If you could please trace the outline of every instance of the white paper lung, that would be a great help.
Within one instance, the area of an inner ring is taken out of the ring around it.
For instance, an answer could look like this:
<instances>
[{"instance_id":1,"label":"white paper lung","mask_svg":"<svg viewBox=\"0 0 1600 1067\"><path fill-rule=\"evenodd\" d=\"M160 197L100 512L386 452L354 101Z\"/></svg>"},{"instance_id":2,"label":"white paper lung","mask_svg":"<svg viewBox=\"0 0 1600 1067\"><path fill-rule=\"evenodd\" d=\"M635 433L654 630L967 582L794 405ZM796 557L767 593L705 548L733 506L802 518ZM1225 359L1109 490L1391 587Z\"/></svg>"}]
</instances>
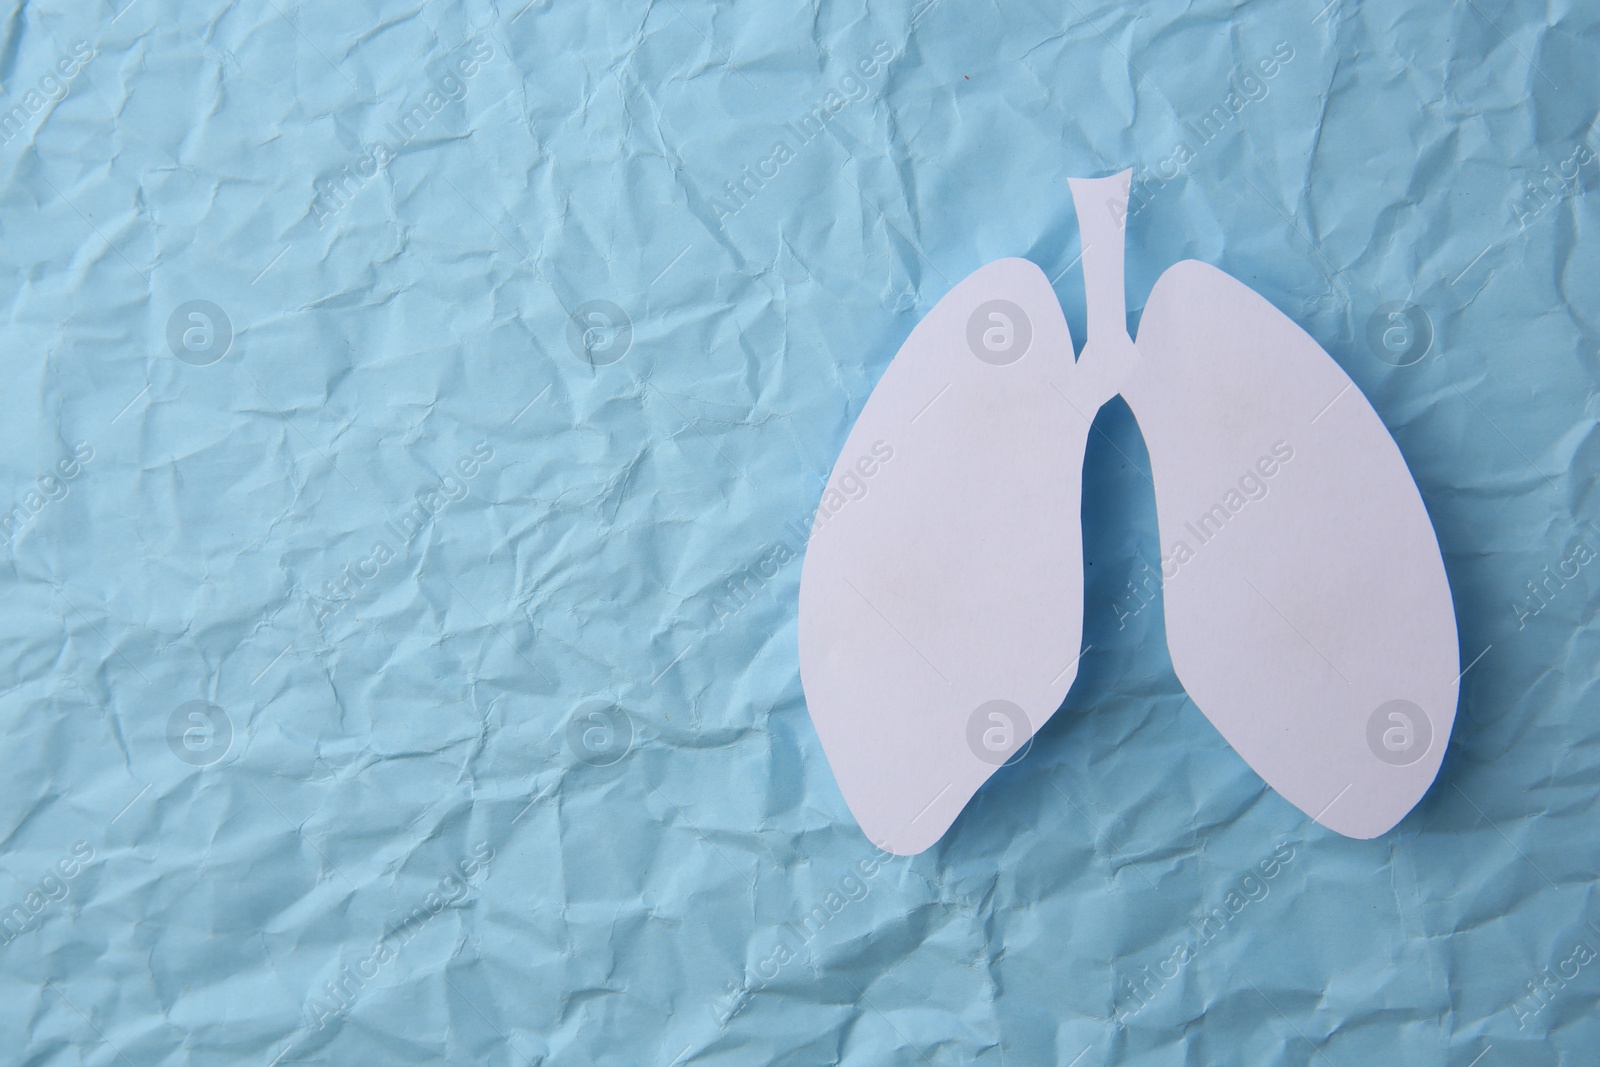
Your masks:
<instances>
[{"instance_id":1,"label":"white paper lung","mask_svg":"<svg viewBox=\"0 0 1600 1067\"><path fill-rule=\"evenodd\" d=\"M1079 481L1089 422L1073 409L1073 348L1058 301L1042 271L1024 260L993 261L953 288L911 333L874 390L842 448L813 527L802 572L799 627L800 667L807 705L845 799L869 839L898 855L920 852L941 837L979 786L1057 710L1074 679L1081 638L1083 583Z\"/></svg>"},{"instance_id":2,"label":"white paper lung","mask_svg":"<svg viewBox=\"0 0 1600 1067\"><path fill-rule=\"evenodd\" d=\"M1319 822L1349 837L1370 838L1389 830L1416 804L1437 773L1454 720L1460 664L1452 601L1433 527L1397 445L1362 393L1311 337L1249 288L1211 266L1188 260L1165 271L1149 298L1138 332L1139 365L1121 387L1149 447L1160 529L1167 639L1176 673L1193 700L1244 759L1280 794Z\"/></svg>"},{"instance_id":3,"label":"white paper lung","mask_svg":"<svg viewBox=\"0 0 1600 1067\"><path fill-rule=\"evenodd\" d=\"M1389 830L1416 804L1437 773L1454 722L1459 674L1458 641L1452 602L1434 530L1398 447L1357 386L1310 336L1248 287L1209 265L1187 260L1168 269L1157 282L1142 314L1136 346L1128 343L1123 305L1123 233L1128 187L1127 172L1114 178L1071 181L1084 247L1090 318L1083 364L1091 363L1132 408L1150 453L1158 516L1167 639L1176 673L1192 699L1249 765L1283 796L1320 823L1344 835L1367 839Z\"/></svg>"},{"instance_id":4,"label":"white paper lung","mask_svg":"<svg viewBox=\"0 0 1600 1067\"><path fill-rule=\"evenodd\" d=\"M1056 711L1076 675L1082 613L1081 468L1090 418L1119 391L1133 409L1150 452L1159 524L1167 638L1176 672L1193 700L1245 760L1280 794L1322 824L1351 837L1372 838L1397 824L1433 782L1453 727L1460 668L1452 601L1433 527L1395 442L1357 387L1308 334L1243 284L1202 262L1181 262L1164 273L1147 301L1136 343L1127 336L1122 242L1129 175L1070 182L1082 237L1089 338L1078 362L1051 286L1037 268L1016 258L991 263L960 284L916 327L866 404L839 457L812 532L800 588L800 665L808 706L846 800L870 839L894 853L917 853L938 839L980 785Z\"/></svg>"}]
</instances>

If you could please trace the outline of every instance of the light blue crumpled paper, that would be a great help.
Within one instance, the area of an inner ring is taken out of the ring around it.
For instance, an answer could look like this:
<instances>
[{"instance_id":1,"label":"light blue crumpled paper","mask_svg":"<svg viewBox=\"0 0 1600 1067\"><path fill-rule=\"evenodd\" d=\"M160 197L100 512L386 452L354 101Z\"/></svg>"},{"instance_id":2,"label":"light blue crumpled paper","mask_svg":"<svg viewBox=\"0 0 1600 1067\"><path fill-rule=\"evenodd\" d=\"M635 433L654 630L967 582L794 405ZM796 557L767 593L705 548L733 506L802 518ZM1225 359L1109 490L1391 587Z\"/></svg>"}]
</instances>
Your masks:
<instances>
[{"instance_id":1,"label":"light blue crumpled paper","mask_svg":"<svg viewBox=\"0 0 1600 1067\"><path fill-rule=\"evenodd\" d=\"M495 3L299 5L124 1L14 9L0 23L0 256L4 256L6 581L0 1030L19 1064L243 1064L1581 1064L1600 1040L1600 902L1596 902L1596 525L1596 12L1575 4L983 4L938 0L859 6ZM1132 315L1166 265L1196 257L1240 277L1304 326L1365 390L1409 460L1441 540L1458 612L1465 677L1457 727L1437 785L1396 831L1370 843L1337 838L1270 793L1183 696L1164 649L1160 599L1139 590L1158 547L1144 448L1120 401L1100 414L1083 475L1089 652L1066 706L928 854L877 856L846 811L806 715L795 663L795 601L805 530L843 436L902 338L951 285L989 259L1021 254L1051 276L1079 340L1085 315L1068 178L1137 168L1127 274Z\"/></svg>"}]
</instances>

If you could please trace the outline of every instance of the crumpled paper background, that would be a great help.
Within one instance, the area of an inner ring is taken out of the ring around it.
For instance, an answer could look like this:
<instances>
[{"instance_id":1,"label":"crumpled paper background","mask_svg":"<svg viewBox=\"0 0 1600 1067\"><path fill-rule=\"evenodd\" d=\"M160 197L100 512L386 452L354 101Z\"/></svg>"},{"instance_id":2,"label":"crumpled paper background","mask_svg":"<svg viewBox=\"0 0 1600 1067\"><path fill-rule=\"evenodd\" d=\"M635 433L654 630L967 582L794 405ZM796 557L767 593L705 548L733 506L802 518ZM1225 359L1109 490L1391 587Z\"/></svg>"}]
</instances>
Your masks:
<instances>
[{"instance_id":1,"label":"crumpled paper background","mask_svg":"<svg viewBox=\"0 0 1600 1067\"><path fill-rule=\"evenodd\" d=\"M0 259L4 259L6 582L0 1020L12 1061L34 1064L1474 1064L1581 1064L1600 1041L1600 902L1596 902L1596 471L1595 12L1566 4L895 3L801 7L553 2L300 5L120 0L114 5L15 6L0 23ZM1165 266L1196 257L1238 276L1302 324L1365 390L1407 457L1437 528L1457 605L1465 676L1455 733L1437 785L1395 832L1365 843L1327 833L1265 788L1185 698L1166 656L1160 610L1128 587L1159 554L1144 448L1120 401L1101 412L1085 466L1086 654L1075 689L1021 762L995 776L941 844L912 860L877 856L849 818L807 718L795 666L795 601L805 531L840 442L901 339L951 284L993 257L1024 255L1050 274L1081 344L1084 309L1068 177L1138 169L1127 262L1132 316Z\"/></svg>"}]
</instances>

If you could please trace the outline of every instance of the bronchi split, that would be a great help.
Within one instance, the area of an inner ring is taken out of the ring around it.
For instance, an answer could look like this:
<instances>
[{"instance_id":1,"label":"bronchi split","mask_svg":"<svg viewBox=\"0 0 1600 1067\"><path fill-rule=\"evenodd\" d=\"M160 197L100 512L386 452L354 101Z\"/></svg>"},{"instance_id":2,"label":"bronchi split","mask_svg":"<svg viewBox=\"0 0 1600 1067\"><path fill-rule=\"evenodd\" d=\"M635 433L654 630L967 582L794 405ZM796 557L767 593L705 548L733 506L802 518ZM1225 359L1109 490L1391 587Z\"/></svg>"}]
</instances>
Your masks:
<instances>
[{"instance_id":1,"label":"bronchi split","mask_svg":"<svg viewBox=\"0 0 1600 1067\"><path fill-rule=\"evenodd\" d=\"M1161 544L1175 546L1200 530L1208 535L1164 582L1166 638L1174 670L1193 702L1253 770L1310 818L1346 836L1369 839L1390 829L1415 805L1436 775L1455 716L1460 660L1452 601L1431 519L1393 438L1353 381L1308 334L1255 292L1215 267L1189 260L1166 269L1147 298L1135 341L1128 333L1122 264L1129 172L1108 179L1069 181L1080 225L1088 339L1078 360L1058 299L1040 268L1020 258L993 261L957 285L916 325L866 402L840 452L841 466L875 440L894 440L895 460L866 496L811 533L800 586L799 663L808 708L847 804L873 843L900 855L923 851L941 837L984 781L1063 705L1083 652L1082 466L1094 413L1119 394L1133 413L1148 450ZM1294 468L1249 500L1263 461ZM1215 494L1238 471L1238 489Z\"/></svg>"}]
</instances>

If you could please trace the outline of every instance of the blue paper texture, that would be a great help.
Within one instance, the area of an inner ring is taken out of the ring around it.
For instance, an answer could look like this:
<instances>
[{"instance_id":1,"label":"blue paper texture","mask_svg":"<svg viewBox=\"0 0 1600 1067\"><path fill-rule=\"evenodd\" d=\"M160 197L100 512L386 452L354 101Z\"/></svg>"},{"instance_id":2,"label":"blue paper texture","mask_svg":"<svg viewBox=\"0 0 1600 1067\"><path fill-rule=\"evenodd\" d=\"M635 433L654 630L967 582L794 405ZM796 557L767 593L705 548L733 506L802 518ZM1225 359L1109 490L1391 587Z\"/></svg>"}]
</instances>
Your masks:
<instances>
[{"instance_id":1,"label":"blue paper texture","mask_svg":"<svg viewBox=\"0 0 1600 1067\"><path fill-rule=\"evenodd\" d=\"M1597 9L1567 3L990 3L908 0L863 4L98 2L9 6L0 24L0 250L8 388L1 394L6 775L0 793L0 1059L25 1064L1102 1064L1541 1065L1594 1063L1600 986L1597 460ZM847 429L912 325L958 280L992 258L1025 256L1051 277L1080 345L1085 313L1069 178L1136 169L1126 257L1131 324L1162 269L1193 257L1235 275L1303 325L1365 391L1407 458L1436 527L1458 612L1464 674L1459 716L1438 783L1396 831L1364 843L1326 832L1265 787L1185 696L1172 671L1149 572L1160 556L1146 451L1119 400L1097 418L1084 471L1087 654L1065 706L927 854L880 856L850 818L807 716L796 665L796 597L806 530Z\"/></svg>"}]
</instances>

